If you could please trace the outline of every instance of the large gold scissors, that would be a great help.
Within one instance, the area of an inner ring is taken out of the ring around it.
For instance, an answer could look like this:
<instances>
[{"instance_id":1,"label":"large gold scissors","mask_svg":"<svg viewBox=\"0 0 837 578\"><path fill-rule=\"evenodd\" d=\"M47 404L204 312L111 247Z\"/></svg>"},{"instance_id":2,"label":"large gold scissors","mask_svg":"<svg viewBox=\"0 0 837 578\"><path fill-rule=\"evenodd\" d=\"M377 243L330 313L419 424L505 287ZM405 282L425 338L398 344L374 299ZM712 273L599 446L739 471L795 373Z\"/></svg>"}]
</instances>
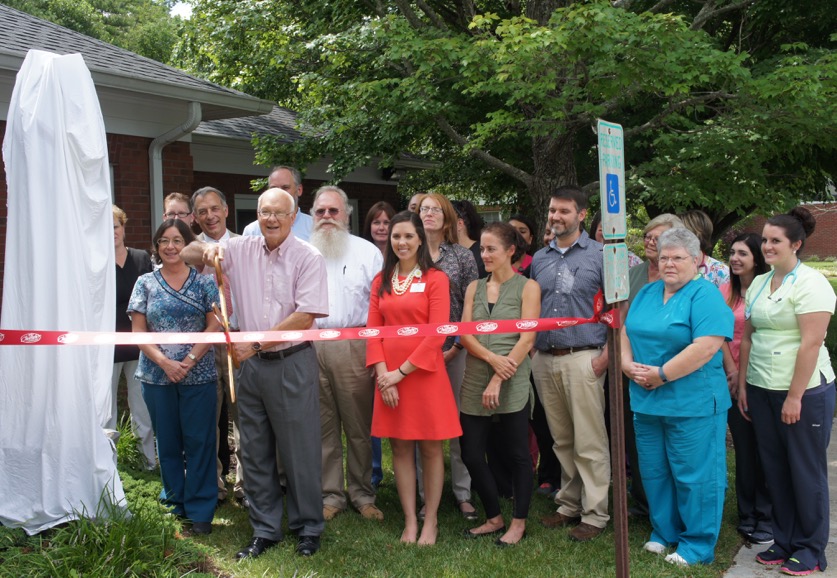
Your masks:
<instances>
[{"instance_id":1,"label":"large gold scissors","mask_svg":"<svg viewBox=\"0 0 837 578\"><path fill-rule=\"evenodd\" d=\"M231 340L230 327L225 294L225 287L223 273L220 264L219 257L216 255L214 262L216 280L219 291L220 310L219 312L217 304L213 303L212 307L217 319L222 326L225 335L228 363L228 373L230 393L230 399L234 404L236 400L234 382L234 368L239 368L240 364Z\"/></svg>"}]
</instances>

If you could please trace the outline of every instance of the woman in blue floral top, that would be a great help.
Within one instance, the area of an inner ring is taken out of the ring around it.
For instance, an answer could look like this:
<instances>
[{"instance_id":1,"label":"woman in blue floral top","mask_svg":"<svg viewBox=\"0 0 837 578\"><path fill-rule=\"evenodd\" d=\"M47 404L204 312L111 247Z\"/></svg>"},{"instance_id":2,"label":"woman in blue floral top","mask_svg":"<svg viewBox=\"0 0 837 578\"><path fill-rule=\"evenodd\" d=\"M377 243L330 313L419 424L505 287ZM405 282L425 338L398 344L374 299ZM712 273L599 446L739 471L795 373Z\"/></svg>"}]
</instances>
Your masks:
<instances>
[{"instance_id":1,"label":"woman in blue floral top","mask_svg":"<svg viewBox=\"0 0 837 578\"><path fill-rule=\"evenodd\" d=\"M217 498L216 475L216 388L217 376L210 344L139 345L141 352L136 376L142 383L143 397L148 407L157 441L157 448L163 486L161 501L172 507L174 514L191 520L193 534L210 534ZM218 301L218 290L211 277L201 275L181 261L180 251L195 238L185 222L171 219L163 222L153 237L152 259L161 266L157 271L143 275L137 281L128 306L133 332L217 332L220 328L212 312L212 303Z\"/></svg>"}]
</instances>

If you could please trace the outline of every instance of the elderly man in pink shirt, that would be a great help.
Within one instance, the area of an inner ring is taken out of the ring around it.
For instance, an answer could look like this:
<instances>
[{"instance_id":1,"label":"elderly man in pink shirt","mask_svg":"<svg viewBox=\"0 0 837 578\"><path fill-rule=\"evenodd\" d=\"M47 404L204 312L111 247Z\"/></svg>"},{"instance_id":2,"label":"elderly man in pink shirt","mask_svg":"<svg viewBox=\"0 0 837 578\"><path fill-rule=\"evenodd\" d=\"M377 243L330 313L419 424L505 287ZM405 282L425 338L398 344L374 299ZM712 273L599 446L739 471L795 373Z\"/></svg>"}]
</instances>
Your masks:
<instances>
[{"instance_id":1,"label":"elderly man in pink shirt","mask_svg":"<svg viewBox=\"0 0 837 578\"><path fill-rule=\"evenodd\" d=\"M323 515L318 361L309 341L296 342L263 342L234 344L242 366L236 379L245 485L253 534L251 542L235 555L238 559L255 558L282 540L282 493L276 466L276 450L285 469L288 485L288 526L298 537L297 554L311 556L320 548L319 537L324 527ZM314 247L296 238L291 231L295 216L293 196L273 187L259 197L258 221L262 231L262 237L237 237L219 245L194 242L182 250L182 256L188 263L212 265L217 254L236 300L239 325L243 332L304 330L314 328L314 320L329 314L325 260Z\"/></svg>"}]
</instances>

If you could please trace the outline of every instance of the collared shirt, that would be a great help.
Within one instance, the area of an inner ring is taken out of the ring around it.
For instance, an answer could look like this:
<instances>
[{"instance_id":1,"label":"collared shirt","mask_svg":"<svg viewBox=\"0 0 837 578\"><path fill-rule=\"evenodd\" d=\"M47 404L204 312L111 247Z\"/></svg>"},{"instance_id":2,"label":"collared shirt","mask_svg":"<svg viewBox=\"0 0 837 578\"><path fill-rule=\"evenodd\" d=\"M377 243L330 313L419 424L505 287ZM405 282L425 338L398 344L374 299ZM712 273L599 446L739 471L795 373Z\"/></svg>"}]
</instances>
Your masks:
<instances>
[{"instance_id":1,"label":"collared shirt","mask_svg":"<svg viewBox=\"0 0 837 578\"><path fill-rule=\"evenodd\" d=\"M434 265L446 273L449 279L450 293L450 322L459 322L462 316L465 294L470 283L478 278L478 269L472 252L458 244L441 243L440 248L440 254ZM447 352L455 342L455 337L451 336L446 339L442 349Z\"/></svg>"},{"instance_id":2,"label":"collared shirt","mask_svg":"<svg viewBox=\"0 0 837 578\"><path fill-rule=\"evenodd\" d=\"M383 268L383 258L379 249L371 243L355 235L348 235L348 242L343 256L335 258L325 258L328 280L329 317L319 318L315 321L318 328L337 328L366 326L371 286L374 278Z\"/></svg>"},{"instance_id":3,"label":"collared shirt","mask_svg":"<svg viewBox=\"0 0 837 578\"><path fill-rule=\"evenodd\" d=\"M229 318L230 328L237 331L239 327L237 315L237 307L235 297L229 289L224 296L228 298L229 308L231 311ZM238 237L239 235L230 231L229 229L225 229L224 235L219 239L215 239L203 232L197 235L198 240L207 243L216 244L221 243L225 243L231 238ZM205 266L200 274L210 276L214 279L215 271L214 267Z\"/></svg>"},{"instance_id":4,"label":"collared shirt","mask_svg":"<svg viewBox=\"0 0 837 578\"><path fill-rule=\"evenodd\" d=\"M772 271L756 277L751 284L745 296L745 313L750 312L750 321L754 329L747 373L747 383L771 390L789 390L801 341L801 334L797 315L816 312L827 312L833 315L837 298L829 282L820 272L800 263L796 272L786 276L781 286L771 293ZM823 373L828 383L836 378L824 342L819 344L816 364L807 385L808 389L819 386L821 382L819 373Z\"/></svg>"},{"instance_id":5,"label":"collared shirt","mask_svg":"<svg viewBox=\"0 0 837 578\"><path fill-rule=\"evenodd\" d=\"M310 215L305 213L298 209L296 217L291 230L296 237L306 242L310 240L311 233L313 232L313 219ZM245 227L242 236L253 236L260 237L262 234L258 220L256 220Z\"/></svg>"},{"instance_id":6,"label":"collared shirt","mask_svg":"<svg viewBox=\"0 0 837 578\"><path fill-rule=\"evenodd\" d=\"M298 239L291 232L283 243L270 252L263 237L238 237L230 239L226 244L222 268L228 278L238 306L238 319L242 331L268 331L296 311L325 317L329 311L325 261L321 254L311 245ZM297 341L284 343L274 349L279 350L301 343Z\"/></svg>"},{"instance_id":7,"label":"collared shirt","mask_svg":"<svg viewBox=\"0 0 837 578\"><path fill-rule=\"evenodd\" d=\"M536 252L531 265L531 278L540 284L542 296L541 313L542 318L565 317L592 317L595 296L603 286L604 281L602 245L590 238L583 230L576 242L563 253L559 251L554 240L546 247ZM590 346L603 346L608 338L606 325L594 323L537 333L535 348L544 351L554 348L566 348Z\"/></svg>"}]
</instances>

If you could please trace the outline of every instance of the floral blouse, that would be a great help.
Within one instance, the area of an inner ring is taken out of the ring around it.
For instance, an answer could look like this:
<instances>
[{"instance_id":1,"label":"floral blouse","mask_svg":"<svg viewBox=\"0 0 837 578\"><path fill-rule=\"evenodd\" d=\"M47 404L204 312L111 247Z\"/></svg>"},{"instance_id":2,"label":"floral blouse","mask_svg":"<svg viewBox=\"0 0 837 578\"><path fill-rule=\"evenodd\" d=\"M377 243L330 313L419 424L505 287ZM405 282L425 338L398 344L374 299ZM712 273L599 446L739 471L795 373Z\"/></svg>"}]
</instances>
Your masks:
<instances>
[{"instance_id":1,"label":"floral blouse","mask_svg":"<svg viewBox=\"0 0 837 578\"><path fill-rule=\"evenodd\" d=\"M128 307L128 314L135 312L145 315L149 332L203 332L206 328L206 314L212 310L212 303L219 300L217 287L211 277L198 274L194 269L190 269L189 276L179 291L174 290L164 279L160 270L140 276L135 285ZM201 357L195 366L179 384L192 385L216 381L217 376L214 358L210 349L208 354ZM167 385L171 383L162 368L148 358L141 352L135 377L142 382L157 385ZM193 344L158 344L157 346L167 358L180 361L184 359L191 350Z\"/></svg>"}]
</instances>

